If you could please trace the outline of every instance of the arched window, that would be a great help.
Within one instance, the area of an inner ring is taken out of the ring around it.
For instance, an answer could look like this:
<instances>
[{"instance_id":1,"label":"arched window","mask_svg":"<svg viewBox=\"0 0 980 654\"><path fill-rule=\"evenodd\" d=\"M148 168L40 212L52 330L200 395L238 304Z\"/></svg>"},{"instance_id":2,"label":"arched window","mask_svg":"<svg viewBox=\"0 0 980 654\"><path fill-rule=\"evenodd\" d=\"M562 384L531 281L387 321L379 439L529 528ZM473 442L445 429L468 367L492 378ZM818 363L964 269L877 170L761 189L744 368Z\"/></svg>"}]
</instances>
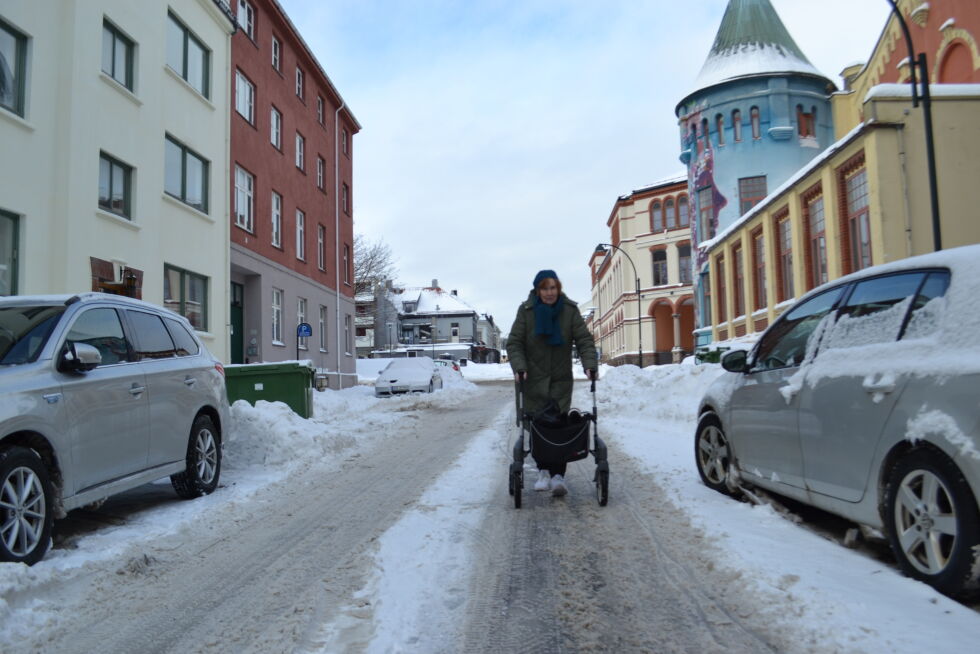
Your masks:
<instances>
[{"instance_id":1,"label":"arched window","mask_svg":"<svg viewBox=\"0 0 980 654\"><path fill-rule=\"evenodd\" d=\"M815 106L810 114L804 111L803 106L798 104L796 108L797 110L798 134L801 138L815 137Z\"/></svg>"},{"instance_id":2,"label":"arched window","mask_svg":"<svg viewBox=\"0 0 980 654\"><path fill-rule=\"evenodd\" d=\"M709 122L707 118L703 118L701 122L702 137L704 141L704 148L707 149L711 147L710 138Z\"/></svg>"},{"instance_id":3,"label":"arched window","mask_svg":"<svg viewBox=\"0 0 980 654\"><path fill-rule=\"evenodd\" d=\"M682 195L678 200L679 227L685 227L689 226L689 209L687 196Z\"/></svg>"},{"instance_id":4,"label":"arched window","mask_svg":"<svg viewBox=\"0 0 980 654\"><path fill-rule=\"evenodd\" d=\"M724 135L724 116L720 113L716 115L715 120L717 134L718 144L719 146L723 146L725 144Z\"/></svg>"},{"instance_id":5,"label":"arched window","mask_svg":"<svg viewBox=\"0 0 980 654\"><path fill-rule=\"evenodd\" d=\"M760 113L758 107L751 107L750 113L752 136L753 139L761 139L761 134Z\"/></svg>"},{"instance_id":6,"label":"arched window","mask_svg":"<svg viewBox=\"0 0 980 654\"><path fill-rule=\"evenodd\" d=\"M691 149L697 151L699 154L701 151L701 144L698 139L697 130L697 123L692 123L690 127L690 137Z\"/></svg>"},{"instance_id":7,"label":"arched window","mask_svg":"<svg viewBox=\"0 0 980 654\"><path fill-rule=\"evenodd\" d=\"M741 112L737 110L732 111L733 139L736 143L742 141L742 131Z\"/></svg>"},{"instance_id":8,"label":"arched window","mask_svg":"<svg viewBox=\"0 0 980 654\"><path fill-rule=\"evenodd\" d=\"M673 198L666 199L664 212L665 216L665 224L667 229L672 229L676 227L675 203Z\"/></svg>"},{"instance_id":9,"label":"arched window","mask_svg":"<svg viewBox=\"0 0 980 654\"><path fill-rule=\"evenodd\" d=\"M659 232L663 230L662 209L662 204L658 201L654 201L651 205L650 209L651 231L655 232Z\"/></svg>"}]
</instances>

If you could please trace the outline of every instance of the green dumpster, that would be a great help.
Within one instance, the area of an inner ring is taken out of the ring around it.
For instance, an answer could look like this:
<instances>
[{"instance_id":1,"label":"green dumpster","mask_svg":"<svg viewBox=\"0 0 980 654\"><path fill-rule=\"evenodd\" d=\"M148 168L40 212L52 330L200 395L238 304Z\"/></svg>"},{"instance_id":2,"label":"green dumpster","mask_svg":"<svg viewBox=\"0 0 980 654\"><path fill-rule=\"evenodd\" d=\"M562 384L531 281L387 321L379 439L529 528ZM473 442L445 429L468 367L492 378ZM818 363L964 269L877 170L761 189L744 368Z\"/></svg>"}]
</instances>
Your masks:
<instances>
[{"instance_id":1,"label":"green dumpster","mask_svg":"<svg viewBox=\"0 0 980 654\"><path fill-rule=\"evenodd\" d=\"M233 403L237 400L244 400L254 405L257 400L276 401L284 402L296 413L305 419L313 416L313 402L312 395L315 370L310 364L298 362L283 363L234 365L225 367L226 388L229 404Z\"/></svg>"}]
</instances>

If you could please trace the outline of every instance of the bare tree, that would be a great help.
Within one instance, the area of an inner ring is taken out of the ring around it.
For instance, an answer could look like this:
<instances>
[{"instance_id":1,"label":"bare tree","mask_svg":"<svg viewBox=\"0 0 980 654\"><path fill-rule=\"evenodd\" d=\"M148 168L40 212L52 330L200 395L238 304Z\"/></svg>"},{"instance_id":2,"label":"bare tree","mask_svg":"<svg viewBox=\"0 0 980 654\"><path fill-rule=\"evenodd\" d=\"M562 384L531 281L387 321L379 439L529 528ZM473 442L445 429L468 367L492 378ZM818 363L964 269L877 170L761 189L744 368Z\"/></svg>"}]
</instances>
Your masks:
<instances>
[{"instance_id":1,"label":"bare tree","mask_svg":"<svg viewBox=\"0 0 980 654\"><path fill-rule=\"evenodd\" d=\"M356 234L354 240L354 263L355 295L364 294L371 292L375 284L394 279L397 272L390 247L381 239L374 241L370 240L362 234Z\"/></svg>"}]
</instances>

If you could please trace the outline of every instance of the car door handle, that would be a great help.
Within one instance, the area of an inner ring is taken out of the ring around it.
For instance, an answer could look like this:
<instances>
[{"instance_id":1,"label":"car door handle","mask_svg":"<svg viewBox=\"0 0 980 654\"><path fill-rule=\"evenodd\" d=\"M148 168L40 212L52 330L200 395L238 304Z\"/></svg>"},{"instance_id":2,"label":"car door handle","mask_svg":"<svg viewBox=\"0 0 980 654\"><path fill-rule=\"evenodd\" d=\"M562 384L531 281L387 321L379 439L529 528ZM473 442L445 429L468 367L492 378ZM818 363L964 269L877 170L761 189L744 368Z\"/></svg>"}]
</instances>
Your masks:
<instances>
[{"instance_id":1,"label":"car door handle","mask_svg":"<svg viewBox=\"0 0 980 654\"><path fill-rule=\"evenodd\" d=\"M191 387L196 383L196 379L191 377L187 377L186 379L185 377L184 383L186 386Z\"/></svg>"},{"instance_id":2,"label":"car door handle","mask_svg":"<svg viewBox=\"0 0 980 654\"><path fill-rule=\"evenodd\" d=\"M129 391L134 396L138 395L144 392L146 387L144 386L139 386L134 384Z\"/></svg>"},{"instance_id":3,"label":"car door handle","mask_svg":"<svg viewBox=\"0 0 980 654\"><path fill-rule=\"evenodd\" d=\"M881 393L885 394L893 392L896 387L894 380L890 379L883 379L876 382L872 382L867 380L863 382L863 388L870 393Z\"/></svg>"},{"instance_id":4,"label":"car door handle","mask_svg":"<svg viewBox=\"0 0 980 654\"><path fill-rule=\"evenodd\" d=\"M45 399L48 404L54 404L58 402L62 397L62 393L51 393L42 395L43 399Z\"/></svg>"}]
</instances>

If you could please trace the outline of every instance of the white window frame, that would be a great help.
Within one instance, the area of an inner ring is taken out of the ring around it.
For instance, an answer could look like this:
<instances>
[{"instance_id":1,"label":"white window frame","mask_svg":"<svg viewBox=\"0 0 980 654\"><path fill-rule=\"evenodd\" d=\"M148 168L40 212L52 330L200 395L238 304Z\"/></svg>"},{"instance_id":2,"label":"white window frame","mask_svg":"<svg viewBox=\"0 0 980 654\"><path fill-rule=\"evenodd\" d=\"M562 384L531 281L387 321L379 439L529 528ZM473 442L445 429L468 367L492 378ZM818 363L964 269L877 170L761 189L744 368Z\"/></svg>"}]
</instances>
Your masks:
<instances>
[{"instance_id":1,"label":"white window frame","mask_svg":"<svg viewBox=\"0 0 980 654\"><path fill-rule=\"evenodd\" d=\"M318 156L317 159L317 187L322 191L325 187L325 161L322 157Z\"/></svg>"},{"instance_id":2,"label":"white window frame","mask_svg":"<svg viewBox=\"0 0 980 654\"><path fill-rule=\"evenodd\" d=\"M349 154L348 137L348 132L346 128L342 128L342 150L345 155Z\"/></svg>"},{"instance_id":3,"label":"white window frame","mask_svg":"<svg viewBox=\"0 0 980 654\"><path fill-rule=\"evenodd\" d=\"M324 101L322 96L317 95L317 118L320 125L324 125Z\"/></svg>"},{"instance_id":4,"label":"white window frame","mask_svg":"<svg viewBox=\"0 0 980 654\"><path fill-rule=\"evenodd\" d=\"M281 44L279 40L276 36L271 36L271 62L274 69L281 72Z\"/></svg>"},{"instance_id":5,"label":"white window frame","mask_svg":"<svg viewBox=\"0 0 980 654\"><path fill-rule=\"evenodd\" d=\"M238 0L237 21L239 25L251 40L255 41L255 11L251 4L246 0Z\"/></svg>"},{"instance_id":6,"label":"white window frame","mask_svg":"<svg viewBox=\"0 0 980 654\"><path fill-rule=\"evenodd\" d=\"M295 166L301 170L305 170L305 138L297 131L295 142Z\"/></svg>"},{"instance_id":7,"label":"white window frame","mask_svg":"<svg viewBox=\"0 0 980 654\"><path fill-rule=\"evenodd\" d=\"M346 314L345 317L345 353L348 357L352 355L351 339L352 325L352 319L350 314Z\"/></svg>"},{"instance_id":8,"label":"white window frame","mask_svg":"<svg viewBox=\"0 0 980 654\"><path fill-rule=\"evenodd\" d=\"M282 115L276 107L272 106L270 110L270 141L276 149L281 150L282 148L282 143L281 139L282 135Z\"/></svg>"},{"instance_id":9,"label":"white window frame","mask_svg":"<svg viewBox=\"0 0 980 654\"><path fill-rule=\"evenodd\" d=\"M296 257L301 260L305 260L305 214L302 210L298 209L296 211Z\"/></svg>"},{"instance_id":10,"label":"white window frame","mask_svg":"<svg viewBox=\"0 0 980 654\"><path fill-rule=\"evenodd\" d=\"M236 70L235 108L237 112L247 120L250 124L254 124L255 87L252 83L240 70Z\"/></svg>"},{"instance_id":11,"label":"white window frame","mask_svg":"<svg viewBox=\"0 0 980 654\"><path fill-rule=\"evenodd\" d=\"M271 224L271 243L274 247L281 248L282 205L282 196L278 193L272 190L271 203L271 212L270 216Z\"/></svg>"},{"instance_id":12,"label":"white window frame","mask_svg":"<svg viewBox=\"0 0 980 654\"><path fill-rule=\"evenodd\" d=\"M326 306L320 305L319 308L319 347L320 351L326 353L327 351L327 321L328 315Z\"/></svg>"},{"instance_id":13,"label":"white window frame","mask_svg":"<svg viewBox=\"0 0 980 654\"><path fill-rule=\"evenodd\" d=\"M272 343L276 345L284 345L282 338L282 308L284 292L280 289L272 288L272 302L271 307L272 329Z\"/></svg>"},{"instance_id":14,"label":"white window frame","mask_svg":"<svg viewBox=\"0 0 980 654\"><path fill-rule=\"evenodd\" d=\"M236 164L235 189L235 203L236 225L252 233L254 232L254 176Z\"/></svg>"},{"instance_id":15,"label":"white window frame","mask_svg":"<svg viewBox=\"0 0 980 654\"><path fill-rule=\"evenodd\" d=\"M321 271L325 271L326 255L326 250L325 246L326 242L326 227L322 224L318 224L317 241L317 249L318 267Z\"/></svg>"},{"instance_id":16,"label":"white window frame","mask_svg":"<svg viewBox=\"0 0 980 654\"><path fill-rule=\"evenodd\" d=\"M306 298L299 297L297 300L297 326L302 323L306 322L306 316L307 302ZM298 348L304 350L308 350L308 337L298 337Z\"/></svg>"},{"instance_id":17,"label":"white window frame","mask_svg":"<svg viewBox=\"0 0 980 654\"><path fill-rule=\"evenodd\" d=\"M296 71L295 82L295 86L296 96L300 98L301 100L304 99L304 74L301 68L297 66Z\"/></svg>"},{"instance_id":18,"label":"white window frame","mask_svg":"<svg viewBox=\"0 0 980 654\"><path fill-rule=\"evenodd\" d=\"M350 246L345 243L344 248L343 256L344 258L343 262L344 266L344 280L345 284L350 284Z\"/></svg>"}]
</instances>

